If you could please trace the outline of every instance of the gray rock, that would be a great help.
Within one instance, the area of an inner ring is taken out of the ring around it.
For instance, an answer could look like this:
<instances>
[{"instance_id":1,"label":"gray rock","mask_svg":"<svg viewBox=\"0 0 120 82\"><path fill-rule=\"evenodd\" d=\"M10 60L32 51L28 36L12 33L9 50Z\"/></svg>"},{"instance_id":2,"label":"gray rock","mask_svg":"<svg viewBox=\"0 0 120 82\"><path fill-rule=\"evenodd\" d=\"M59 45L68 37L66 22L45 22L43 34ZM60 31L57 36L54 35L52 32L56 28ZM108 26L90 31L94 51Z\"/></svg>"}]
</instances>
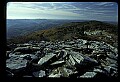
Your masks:
<instances>
[{"instance_id":1,"label":"gray rock","mask_svg":"<svg viewBox=\"0 0 120 82\"><path fill-rule=\"evenodd\" d=\"M112 76L117 77L118 75L118 69L110 66L106 66L104 69L106 70L109 76Z\"/></svg>"},{"instance_id":2,"label":"gray rock","mask_svg":"<svg viewBox=\"0 0 120 82\"><path fill-rule=\"evenodd\" d=\"M27 60L22 58L16 57L11 57L11 58L6 60L6 67L12 70L18 70L18 71L22 69L25 69L27 66Z\"/></svg>"},{"instance_id":3,"label":"gray rock","mask_svg":"<svg viewBox=\"0 0 120 82\"><path fill-rule=\"evenodd\" d=\"M39 65L41 65L47 62L51 59L56 56L56 54L50 53L48 53L48 54L41 58L38 62Z\"/></svg>"},{"instance_id":4,"label":"gray rock","mask_svg":"<svg viewBox=\"0 0 120 82\"><path fill-rule=\"evenodd\" d=\"M41 70L40 71L34 72L33 73L34 76L37 77L42 77L46 76L45 71Z\"/></svg>"},{"instance_id":5,"label":"gray rock","mask_svg":"<svg viewBox=\"0 0 120 82\"><path fill-rule=\"evenodd\" d=\"M9 52L9 59L6 59L6 67L8 68L7 73L8 76L14 76L31 77L47 77L45 76L58 78L61 77L74 77L87 78L91 78L105 76L118 76L118 68L117 70L118 64L117 60L118 58L118 49L104 42L93 41L89 41L81 39L74 40L60 41L51 42L43 41L31 43L19 44L14 48L16 49L13 48L14 51L6 52L6 55L7 57ZM85 53L89 50L88 49L92 51L89 53ZM89 46L85 45L90 42ZM20 72L16 74L16 70ZM45 69L47 71L42 71Z\"/></svg>"},{"instance_id":6,"label":"gray rock","mask_svg":"<svg viewBox=\"0 0 120 82\"><path fill-rule=\"evenodd\" d=\"M72 45L76 43L73 41L69 41L71 42L68 42L65 44Z\"/></svg>"},{"instance_id":7,"label":"gray rock","mask_svg":"<svg viewBox=\"0 0 120 82\"><path fill-rule=\"evenodd\" d=\"M115 54L111 52L107 52L107 56L113 59L117 60L117 58Z\"/></svg>"},{"instance_id":8,"label":"gray rock","mask_svg":"<svg viewBox=\"0 0 120 82\"><path fill-rule=\"evenodd\" d=\"M53 65L62 64L66 62L64 61L57 61L50 64Z\"/></svg>"},{"instance_id":9,"label":"gray rock","mask_svg":"<svg viewBox=\"0 0 120 82\"><path fill-rule=\"evenodd\" d=\"M69 55L69 60L68 61L69 65L70 65L74 66L76 62L75 61L71 55Z\"/></svg>"},{"instance_id":10,"label":"gray rock","mask_svg":"<svg viewBox=\"0 0 120 82\"><path fill-rule=\"evenodd\" d=\"M78 72L71 69L65 68L63 69L67 76L68 77L71 75L78 73Z\"/></svg>"},{"instance_id":11,"label":"gray rock","mask_svg":"<svg viewBox=\"0 0 120 82\"><path fill-rule=\"evenodd\" d=\"M16 53L10 53L9 55L10 59L12 57L18 57L19 55L14 54Z\"/></svg>"},{"instance_id":12,"label":"gray rock","mask_svg":"<svg viewBox=\"0 0 120 82\"><path fill-rule=\"evenodd\" d=\"M71 46L69 45L63 44L59 46L64 49L65 48L71 48Z\"/></svg>"},{"instance_id":13,"label":"gray rock","mask_svg":"<svg viewBox=\"0 0 120 82\"><path fill-rule=\"evenodd\" d=\"M44 48L44 52L47 53L53 52L52 51L52 49L50 48Z\"/></svg>"},{"instance_id":14,"label":"gray rock","mask_svg":"<svg viewBox=\"0 0 120 82\"><path fill-rule=\"evenodd\" d=\"M25 53L26 54L35 52L41 49L39 47L35 47L29 46L31 47L18 47L14 49L13 53L18 52Z\"/></svg>"},{"instance_id":15,"label":"gray rock","mask_svg":"<svg viewBox=\"0 0 120 82\"><path fill-rule=\"evenodd\" d=\"M25 54L18 56L27 60L33 60L39 58L35 55L31 54Z\"/></svg>"},{"instance_id":16,"label":"gray rock","mask_svg":"<svg viewBox=\"0 0 120 82\"><path fill-rule=\"evenodd\" d=\"M62 70L59 70L59 68L56 69L52 70L52 72L50 73L48 77L53 78L58 78L62 76L60 75L62 75L60 71Z\"/></svg>"},{"instance_id":17,"label":"gray rock","mask_svg":"<svg viewBox=\"0 0 120 82\"><path fill-rule=\"evenodd\" d=\"M109 66L116 68L118 67L117 63L115 64L110 64Z\"/></svg>"},{"instance_id":18,"label":"gray rock","mask_svg":"<svg viewBox=\"0 0 120 82\"><path fill-rule=\"evenodd\" d=\"M113 59L107 57L106 60L108 62L111 64L113 64L117 63L117 61Z\"/></svg>"},{"instance_id":19,"label":"gray rock","mask_svg":"<svg viewBox=\"0 0 120 82\"><path fill-rule=\"evenodd\" d=\"M38 56L36 57L41 58L43 54L42 53L41 51L37 51L35 54L35 56Z\"/></svg>"},{"instance_id":20,"label":"gray rock","mask_svg":"<svg viewBox=\"0 0 120 82\"><path fill-rule=\"evenodd\" d=\"M83 60L84 62L84 57L78 54L76 54L72 55L72 56L75 61L75 62L80 64Z\"/></svg>"},{"instance_id":21,"label":"gray rock","mask_svg":"<svg viewBox=\"0 0 120 82\"><path fill-rule=\"evenodd\" d=\"M93 72L99 73L97 72L101 73L105 73L102 69L94 68Z\"/></svg>"},{"instance_id":22,"label":"gray rock","mask_svg":"<svg viewBox=\"0 0 120 82\"><path fill-rule=\"evenodd\" d=\"M96 65L98 62L96 60L92 59L89 57L83 55L83 54L75 52L72 52L70 56L70 60L72 61L73 65L77 64L82 65L87 65L88 62L88 66L90 64L93 65L91 64Z\"/></svg>"},{"instance_id":23,"label":"gray rock","mask_svg":"<svg viewBox=\"0 0 120 82\"><path fill-rule=\"evenodd\" d=\"M14 53L15 54L11 53L9 55L10 58L19 58L17 59L22 58L28 60L37 59L38 57L36 55L32 54L20 54L18 55Z\"/></svg>"},{"instance_id":24,"label":"gray rock","mask_svg":"<svg viewBox=\"0 0 120 82\"><path fill-rule=\"evenodd\" d=\"M88 43L87 42L87 40L85 40L81 39L80 42L82 44Z\"/></svg>"},{"instance_id":25,"label":"gray rock","mask_svg":"<svg viewBox=\"0 0 120 82\"><path fill-rule=\"evenodd\" d=\"M84 60L79 64L86 67L87 65L87 67L91 67L98 66L99 65L97 60L96 62L96 60L86 56L82 56L84 57Z\"/></svg>"},{"instance_id":26,"label":"gray rock","mask_svg":"<svg viewBox=\"0 0 120 82\"><path fill-rule=\"evenodd\" d=\"M58 78L62 75L60 73L58 74L51 74L47 77L54 78Z\"/></svg>"},{"instance_id":27,"label":"gray rock","mask_svg":"<svg viewBox=\"0 0 120 82\"><path fill-rule=\"evenodd\" d=\"M93 72L86 72L86 73L80 76L80 78L94 78L95 77L97 73Z\"/></svg>"},{"instance_id":28,"label":"gray rock","mask_svg":"<svg viewBox=\"0 0 120 82\"><path fill-rule=\"evenodd\" d=\"M117 72L117 68L111 67L112 66L107 66L103 68L110 74L112 74L114 71Z\"/></svg>"},{"instance_id":29,"label":"gray rock","mask_svg":"<svg viewBox=\"0 0 120 82\"><path fill-rule=\"evenodd\" d=\"M52 70L52 71L48 77L68 77L73 74L74 74L78 72L71 69L69 69L65 67L59 67L56 69Z\"/></svg>"},{"instance_id":30,"label":"gray rock","mask_svg":"<svg viewBox=\"0 0 120 82\"><path fill-rule=\"evenodd\" d=\"M19 47L23 47L32 46L32 44L26 43L22 44L18 44L17 46Z\"/></svg>"},{"instance_id":31,"label":"gray rock","mask_svg":"<svg viewBox=\"0 0 120 82\"><path fill-rule=\"evenodd\" d=\"M83 69L88 69L88 67L91 68L89 67L93 67L99 64L98 63L96 60L89 58L91 57L83 56L81 53L73 52L69 55L69 58L67 62L66 60L67 65L70 66L75 66L78 70Z\"/></svg>"},{"instance_id":32,"label":"gray rock","mask_svg":"<svg viewBox=\"0 0 120 82\"><path fill-rule=\"evenodd\" d=\"M65 58L67 55L67 51L66 50L62 50L58 53L57 57L58 55L58 59L62 59L61 60Z\"/></svg>"}]
</instances>

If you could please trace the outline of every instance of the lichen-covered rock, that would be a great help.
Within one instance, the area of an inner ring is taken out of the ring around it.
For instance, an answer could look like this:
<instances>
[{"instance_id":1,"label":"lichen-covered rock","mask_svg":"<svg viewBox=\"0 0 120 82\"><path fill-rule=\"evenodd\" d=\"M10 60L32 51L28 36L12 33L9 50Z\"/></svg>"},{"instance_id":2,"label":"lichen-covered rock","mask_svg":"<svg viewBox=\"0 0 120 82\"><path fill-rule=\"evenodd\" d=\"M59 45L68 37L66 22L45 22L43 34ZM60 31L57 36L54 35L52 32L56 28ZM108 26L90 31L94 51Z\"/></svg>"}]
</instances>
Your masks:
<instances>
[{"instance_id":1,"label":"lichen-covered rock","mask_svg":"<svg viewBox=\"0 0 120 82\"><path fill-rule=\"evenodd\" d=\"M25 68L27 65L27 60L22 58L14 57L11 58L6 60L6 67L10 68L11 70L18 69L18 70L22 68Z\"/></svg>"},{"instance_id":2,"label":"lichen-covered rock","mask_svg":"<svg viewBox=\"0 0 120 82\"><path fill-rule=\"evenodd\" d=\"M14 74L16 74L13 76L18 77L24 75L24 73L27 73L25 72L28 64L28 61L25 59L17 57L12 57L6 60L6 66L9 70L7 71L9 71Z\"/></svg>"}]
</instances>

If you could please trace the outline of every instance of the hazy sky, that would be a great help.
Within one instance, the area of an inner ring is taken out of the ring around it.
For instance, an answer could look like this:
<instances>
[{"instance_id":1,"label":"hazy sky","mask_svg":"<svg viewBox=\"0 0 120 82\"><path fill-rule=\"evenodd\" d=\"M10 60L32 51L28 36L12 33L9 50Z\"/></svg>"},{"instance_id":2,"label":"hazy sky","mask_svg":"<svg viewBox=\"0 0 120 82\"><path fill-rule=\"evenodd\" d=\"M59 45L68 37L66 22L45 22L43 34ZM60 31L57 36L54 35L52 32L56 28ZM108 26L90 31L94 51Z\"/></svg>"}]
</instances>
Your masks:
<instances>
[{"instance_id":1,"label":"hazy sky","mask_svg":"<svg viewBox=\"0 0 120 82\"><path fill-rule=\"evenodd\" d=\"M118 19L118 7L117 3L113 2L8 2L7 5L7 19L68 19L85 20L91 20L108 21L117 21Z\"/></svg>"}]
</instances>

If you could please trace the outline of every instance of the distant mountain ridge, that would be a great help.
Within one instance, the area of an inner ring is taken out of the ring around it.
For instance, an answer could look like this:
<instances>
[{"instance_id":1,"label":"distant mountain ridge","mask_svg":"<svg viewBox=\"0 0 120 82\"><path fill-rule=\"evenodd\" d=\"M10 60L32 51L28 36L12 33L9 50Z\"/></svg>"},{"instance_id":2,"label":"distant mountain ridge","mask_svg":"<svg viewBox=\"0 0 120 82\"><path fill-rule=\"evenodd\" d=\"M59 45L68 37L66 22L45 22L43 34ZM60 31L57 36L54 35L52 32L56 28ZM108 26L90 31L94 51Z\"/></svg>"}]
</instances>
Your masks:
<instances>
[{"instance_id":1,"label":"distant mountain ridge","mask_svg":"<svg viewBox=\"0 0 120 82\"><path fill-rule=\"evenodd\" d=\"M58 26L64 24L64 23L73 22L73 21L76 22L80 22L85 20L63 20L49 19L7 19L7 24L6 22L7 26L7 38L9 38L19 36L24 35L28 33L31 33L35 31L47 29L54 26Z\"/></svg>"},{"instance_id":2,"label":"distant mountain ridge","mask_svg":"<svg viewBox=\"0 0 120 82\"><path fill-rule=\"evenodd\" d=\"M52 19L8 19L6 20L7 28L7 39L18 36L22 36L27 34L30 33L40 30L43 30L51 28L51 27L60 26L63 24L73 22L81 22L90 21L88 20L66 20ZM109 23L108 21L107 23Z\"/></svg>"},{"instance_id":3,"label":"distant mountain ridge","mask_svg":"<svg viewBox=\"0 0 120 82\"><path fill-rule=\"evenodd\" d=\"M7 42L10 43L23 43L31 41L39 41L37 42L44 40L50 41L63 40L69 40L73 39L78 38L89 40L93 40L102 41L106 42L112 45L117 43L118 39L117 40L118 34L118 26L116 25L111 24L99 21L86 21L84 22L72 22L66 23L62 25L58 26L54 26L48 29L36 31L25 35L23 36L13 38L8 40ZM92 36L91 34L92 32Z\"/></svg>"}]
</instances>

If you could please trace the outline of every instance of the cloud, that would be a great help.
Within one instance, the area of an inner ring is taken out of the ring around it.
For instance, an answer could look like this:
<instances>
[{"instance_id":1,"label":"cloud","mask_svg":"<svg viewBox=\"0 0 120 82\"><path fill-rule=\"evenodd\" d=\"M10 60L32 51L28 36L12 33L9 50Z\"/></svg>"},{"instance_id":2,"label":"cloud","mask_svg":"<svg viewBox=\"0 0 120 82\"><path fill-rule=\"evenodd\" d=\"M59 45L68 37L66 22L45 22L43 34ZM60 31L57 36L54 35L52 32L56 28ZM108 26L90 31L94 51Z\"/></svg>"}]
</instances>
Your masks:
<instances>
[{"instance_id":1,"label":"cloud","mask_svg":"<svg viewBox=\"0 0 120 82\"><path fill-rule=\"evenodd\" d=\"M117 4L114 2L99 2L95 5L102 6L112 6Z\"/></svg>"},{"instance_id":2,"label":"cloud","mask_svg":"<svg viewBox=\"0 0 120 82\"><path fill-rule=\"evenodd\" d=\"M79 17L79 14L73 13L68 11L58 10L50 10L52 9L45 11L47 10L38 9L40 8L35 9L26 7L18 6L20 7L15 6L17 7L8 7L7 12L7 18L9 18L10 17L11 19L10 14L12 16L16 16L16 18L23 17L21 16L26 17L24 16L28 17L32 16L33 17L37 15L39 19L42 15L44 17L48 16L46 17L51 16L53 16L60 17L58 16L62 17L63 15L63 19L65 17L69 17L67 18L72 17Z\"/></svg>"},{"instance_id":3,"label":"cloud","mask_svg":"<svg viewBox=\"0 0 120 82\"><path fill-rule=\"evenodd\" d=\"M108 2L98 2L96 5L102 6L108 4Z\"/></svg>"},{"instance_id":4,"label":"cloud","mask_svg":"<svg viewBox=\"0 0 120 82\"><path fill-rule=\"evenodd\" d=\"M7 3L7 18L34 18L32 19L37 18L46 18L47 20L47 18L51 19L49 18L55 19L53 18L60 19L64 18L69 19L101 19L100 17L104 18L102 19L108 19L106 18L113 16L112 18L118 15L119 14L115 14L118 12L118 5L117 7L116 3L110 2L11 2ZM108 14L108 17L107 16Z\"/></svg>"},{"instance_id":5,"label":"cloud","mask_svg":"<svg viewBox=\"0 0 120 82\"><path fill-rule=\"evenodd\" d=\"M90 7L84 7L87 9L93 9Z\"/></svg>"}]
</instances>

